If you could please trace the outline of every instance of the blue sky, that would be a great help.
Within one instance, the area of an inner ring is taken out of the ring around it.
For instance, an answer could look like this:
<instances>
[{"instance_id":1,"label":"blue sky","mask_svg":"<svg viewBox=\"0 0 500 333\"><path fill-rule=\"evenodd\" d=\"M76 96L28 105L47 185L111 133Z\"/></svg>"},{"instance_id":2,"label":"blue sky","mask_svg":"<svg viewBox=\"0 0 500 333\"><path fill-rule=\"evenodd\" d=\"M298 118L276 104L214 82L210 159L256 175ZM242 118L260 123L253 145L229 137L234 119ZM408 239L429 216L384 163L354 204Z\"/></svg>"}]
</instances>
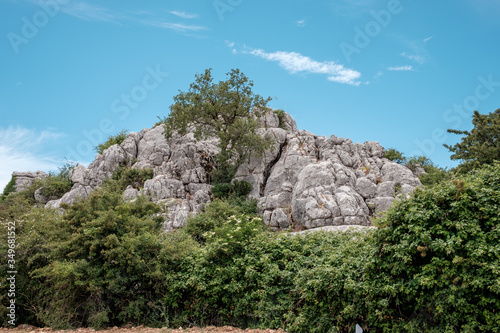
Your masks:
<instances>
[{"instance_id":1,"label":"blue sky","mask_svg":"<svg viewBox=\"0 0 500 333\"><path fill-rule=\"evenodd\" d=\"M455 165L443 143L457 143L458 136L446 133L447 128L470 129L472 110L488 113L500 108L500 70L498 62L500 51L500 1L494 0L348 0L275 0L142 1L122 0L0 0L0 89L0 189L4 187L13 171L55 170L69 160L87 164L95 158L94 146L123 129L138 131L151 126L161 117L168 115L170 105L178 90L187 90L195 75L211 67L216 80L223 80L230 69L238 68L255 82L254 92L273 97L271 107L284 109L296 119L299 128L321 135L351 138L355 142L378 141L386 148L394 147L408 155L426 155L443 168Z\"/></svg>"}]
</instances>

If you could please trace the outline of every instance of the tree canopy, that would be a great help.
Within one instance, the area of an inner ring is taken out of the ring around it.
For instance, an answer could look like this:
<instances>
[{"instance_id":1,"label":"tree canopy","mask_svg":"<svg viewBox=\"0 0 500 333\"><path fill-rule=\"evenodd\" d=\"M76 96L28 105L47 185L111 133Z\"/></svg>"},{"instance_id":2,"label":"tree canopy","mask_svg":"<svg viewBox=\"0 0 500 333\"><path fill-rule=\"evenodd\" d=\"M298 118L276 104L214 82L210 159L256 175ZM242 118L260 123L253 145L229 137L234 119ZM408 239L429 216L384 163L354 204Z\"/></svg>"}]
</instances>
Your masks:
<instances>
[{"instance_id":1,"label":"tree canopy","mask_svg":"<svg viewBox=\"0 0 500 333\"><path fill-rule=\"evenodd\" d=\"M461 160L464 162L457 168L459 172L466 172L485 164L491 164L496 160L500 160L500 109L495 110L497 111L484 115L481 114L477 111L474 112L472 120L474 127L471 131L467 131L448 129L448 132L459 135L464 135L459 143L452 146L444 144L453 154L451 157L452 160Z\"/></svg>"},{"instance_id":2,"label":"tree canopy","mask_svg":"<svg viewBox=\"0 0 500 333\"><path fill-rule=\"evenodd\" d=\"M258 125L257 118L264 113L271 98L266 99L252 92L253 82L237 69L233 69L227 74L227 80L215 83L212 76L211 69L207 69L203 74L197 74L195 82L191 84L188 92L179 91L179 94L174 97L174 103L170 108L171 112L168 117L164 119L166 139L170 139L175 132L183 136L189 130L193 130L196 140L217 137L219 141L218 146L221 150L216 157L214 169L211 175L213 182L229 182L241 161L252 153L261 154L270 142L257 133Z\"/></svg>"}]
</instances>

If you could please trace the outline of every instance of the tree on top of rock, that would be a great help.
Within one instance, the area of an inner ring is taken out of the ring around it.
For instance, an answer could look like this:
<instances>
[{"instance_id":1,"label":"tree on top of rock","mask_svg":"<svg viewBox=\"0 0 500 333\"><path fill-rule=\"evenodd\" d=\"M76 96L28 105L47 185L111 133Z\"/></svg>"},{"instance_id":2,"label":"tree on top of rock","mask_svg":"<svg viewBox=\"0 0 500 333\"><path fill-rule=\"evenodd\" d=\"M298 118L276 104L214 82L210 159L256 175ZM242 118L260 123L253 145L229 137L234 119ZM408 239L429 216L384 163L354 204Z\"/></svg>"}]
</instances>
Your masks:
<instances>
[{"instance_id":1,"label":"tree on top of rock","mask_svg":"<svg viewBox=\"0 0 500 333\"><path fill-rule=\"evenodd\" d=\"M210 68L202 74L197 74L195 82L191 84L188 92L180 92L174 98L174 104L170 106L171 113L164 119L165 129L165 135L168 140L175 133L183 135L192 130L196 139L206 139L212 137L218 137L220 150L215 159L215 168L211 174L211 182L216 183L230 182L240 163L252 153L261 154L270 143L270 139L264 138L256 132L259 127L257 120L264 113L270 98L266 99L252 92L253 82L236 68L227 73L227 80L214 83Z\"/></svg>"},{"instance_id":2,"label":"tree on top of rock","mask_svg":"<svg viewBox=\"0 0 500 333\"><path fill-rule=\"evenodd\" d=\"M478 111L474 111L472 122L474 127L470 132L458 130L448 129L448 132L451 133L465 136L461 138L461 141L453 146L447 145L443 145L453 153L450 159L457 160L461 160L464 162L456 168L461 172L465 172L479 167L485 164L492 164L494 160L500 160L500 108L495 111L486 115L481 115Z\"/></svg>"}]
</instances>

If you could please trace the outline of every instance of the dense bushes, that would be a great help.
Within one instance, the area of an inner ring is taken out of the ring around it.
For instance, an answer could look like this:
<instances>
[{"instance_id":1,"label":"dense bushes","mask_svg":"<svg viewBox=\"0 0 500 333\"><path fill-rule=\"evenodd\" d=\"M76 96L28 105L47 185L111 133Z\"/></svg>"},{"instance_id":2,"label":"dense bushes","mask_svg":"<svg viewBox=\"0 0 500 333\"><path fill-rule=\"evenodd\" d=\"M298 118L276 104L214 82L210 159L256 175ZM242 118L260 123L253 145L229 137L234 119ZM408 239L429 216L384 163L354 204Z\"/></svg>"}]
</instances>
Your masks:
<instances>
[{"instance_id":1,"label":"dense bushes","mask_svg":"<svg viewBox=\"0 0 500 333\"><path fill-rule=\"evenodd\" d=\"M411 200L399 202L380 222L381 227L374 240L378 247L372 263L367 267L368 293L368 308L378 308L376 313L369 313L367 318L368 326L402 331L463 332L499 332L500 322L500 162L493 166L487 167L466 177L443 182L434 188L417 191Z\"/></svg>"},{"instance_id":2,"label":"dense bushes","mask_svg":"<svg viewBox=\"0 0 500 333\"><path fill-rule=\"evenodd\" d=\"M289 332L352 332L356 323L369 332L496 332L500 326L500 162L467 176L443 182L436 186L418 190L411 199L400 202L377 222L379 227L363 233L320 233L301 235L268 232L257 215L255 203L240 198L218 199L207 206L204 213L190 219L186 228L165 234L161 229L158 207L141 196L134 202L122 202L120 179L131 179L121 176L107 182L87 200L66 207L65 214L34 208L17 216L18 314L20 321L41 326L66 327L86 325L101 327L126 324L155 326L224 325L251 327L285 328ZM6 304L6 287L2 282L1 301ZM2 252L6 251L5 242L1 242ZM8 271L2 261L2 273ZM7 237L3 227L1 237Z\"/></svg>"}]
</instances>

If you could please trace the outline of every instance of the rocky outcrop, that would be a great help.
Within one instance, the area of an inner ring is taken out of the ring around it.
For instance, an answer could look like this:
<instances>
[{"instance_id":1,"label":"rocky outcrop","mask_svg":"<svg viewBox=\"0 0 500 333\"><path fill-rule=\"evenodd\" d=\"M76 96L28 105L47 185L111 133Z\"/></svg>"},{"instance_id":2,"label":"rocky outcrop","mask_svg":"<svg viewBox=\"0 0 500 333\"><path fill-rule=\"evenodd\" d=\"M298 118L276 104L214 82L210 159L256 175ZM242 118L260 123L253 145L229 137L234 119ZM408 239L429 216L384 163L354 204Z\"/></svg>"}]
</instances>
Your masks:
<instances>
[{"instance_id":1,"label":"rocky outcrop","mask_svg":"<svg viewBox=\"0 0 500 333\"><path fill-rule=\"evenodd\" d=\"M253 188L250 197L257 199L263 214L265 223L275 230L292 228L309 229L330 226L370 226L373 215L384 211L400 196L406 196L420 185L418 178L407 168L384 158L385 150L376 142L355 143L345 138L318 136L304 130L298 131L295 121L286 113L267 112L259 121L262 127L260 133L274 138L274 145L260 157L252 157L239 166L235 179L249 181ZM125 165L141 169L154 169L154 176L139 189L128 187L123 194L124 200L133 200L139 195L146 195L167 208L164 227L168 230L184 226L188 217L202 210L205 204L211 201L211 185L208 184L213 158L218 153L217 140L196 141L192 133L182 136L174 137L167 142L163 134L163 128L160 124L152 129L145 129L138 133L130 133L122 144L112 146L96 156L95 161L87 167L79 166L72 171L71 177L74 187L60 199L48 202L47 207L58 208L63 203L72 203L76 200L86 197L119 167Z\"/></svg>"},{"instance_id":2,"label":"rocky outcrop","mask_svg":"<svg viewBox=\"0 0 500 333\"><path fill-rule=\"evenodd\" d=\"M34 172L13 172L12 177L16 178L15 179L15 184L16 192L22 191L23 190L31 186L37 180L39 180L48 177L48 176L45 172L41 171L38 171Z\"/></svg>"},{"instance_id":3,"label":"rocky outcrop","mask_svg":"<svg viewBox=\"0 0 500 333\"><path fill-rule=\"evenodd\" d=\"M263 212L264 222L276 230L293 227L300 229L308 229L329 226L352 225L371 225L372 215L387 210L398 195L406 196L421 184L417 177L407 168L384 158L385 149L377 142L354 143L350 140L334 136L328 137L318 136L306 131L288 130L284 131L278 128L270 128L265 131L277 139L275 146L261 160L254 159L239 168L236 179L249 181L255 189L250 195L259 200L259 204Z\"/></svg>"}]
</instances>

